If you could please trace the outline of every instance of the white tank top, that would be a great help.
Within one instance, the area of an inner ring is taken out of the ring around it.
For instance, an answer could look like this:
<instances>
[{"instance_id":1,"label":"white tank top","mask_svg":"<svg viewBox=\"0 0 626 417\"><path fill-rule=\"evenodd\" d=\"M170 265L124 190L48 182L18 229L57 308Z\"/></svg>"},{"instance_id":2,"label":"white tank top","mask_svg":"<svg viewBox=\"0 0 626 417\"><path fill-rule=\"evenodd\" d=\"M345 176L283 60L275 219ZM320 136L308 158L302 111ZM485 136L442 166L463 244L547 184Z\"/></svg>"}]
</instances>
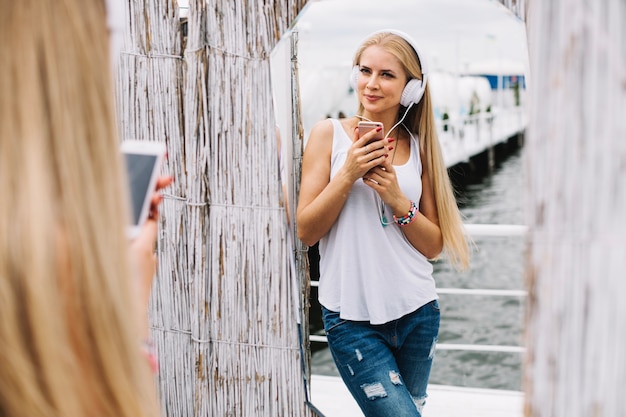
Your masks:
<instances>
[{"instance_id":1,"label":"white tank top","mask_svg":"<svg viewBox=\"0 0 626 417\"><path fill-rule=\"evenodd\" d=\"M376 193L361 180L357 180L351 189L350 194L336 221L330 230L319 242L320 262L319 301L328 310L339 312L342 319L358 321L368 321L372 324L382 324L399 318L438 298L432 273L433 268L428 259L412 246L405 237L399 226L394 223L391 209L387 206L385 211L389 225L383 226L380 219ZM422 191L421 176L422 168L417 140L412 135L410 143L410 158L404 165L394 165L401 189L409 199L419 203ZM337 119L332 119L334 131L331 160L331 179L345 163L347 151L352 142Z\"/></svg>"}]
</instances>

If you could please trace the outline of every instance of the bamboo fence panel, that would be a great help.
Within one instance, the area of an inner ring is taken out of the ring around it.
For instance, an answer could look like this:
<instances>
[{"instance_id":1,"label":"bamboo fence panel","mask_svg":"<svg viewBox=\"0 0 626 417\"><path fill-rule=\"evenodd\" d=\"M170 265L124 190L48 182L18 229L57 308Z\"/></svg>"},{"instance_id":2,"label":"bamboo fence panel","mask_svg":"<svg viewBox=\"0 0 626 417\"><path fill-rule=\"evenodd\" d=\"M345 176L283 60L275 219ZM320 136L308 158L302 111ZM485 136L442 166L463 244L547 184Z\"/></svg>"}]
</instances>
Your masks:
<instances>
[{"instance_id":1,"label":"bamboo fence panel","mask_svg":"<svg viewBox=\"0 0 626 417\"><path fill-rule=\"evenodd\" d=\"M311 382L311 374L310 369L311 361L310 340L308 328L310 305L310 265L308 255L308 246L297 238L297 225L295 221L295 215L300 187L302 158L303 158L304 130L299 118L302 113L299 91L299 70L297 57L298 43L298 33L294 31L289 38L290 44L291 106L293 110L291 124L292 130L291 134L292 138L291 152L292 160L292 189L288 203L293 217L289 225L294 237L294 262L300 290L300 304L301 308L299 320L302 324L301 329L308 329L301 333L301 344L308 348L303 351L304 370L304 377L308 387Z\"/></svg>"},{"instance_id":2,"label":"bamboo fence panel","mask_svg":"<svg viewBox=\"0 0 626 417\"><path fill-rule=\"evenodd\" d=\"M125 47L120 60L118 105L123 137L166 142L169 154L164 170L176 179L165 195L158 246L159 266L150 308L152 331L160 362L158 381L165 416L288 416L307 415L297 318L300 312L293 295L300 290L292 268L293 262L279 172L278 153L270 77L269 53L305 4L304 0L249 1L213 0L190 0L187 23L181 24L176 1L128 0Z\"/></svg>"},{"instance_id":3,"label":"bamboo fence panel","mask_svg":"<svg viewBox=\"0 0 626 417\"><path fill-rule=\"evenodd\" d=\"M626 304L623 299L626 287L626 139L626 3L622 0L582 1L552 0L530 2L527 22L532 80L529 86L532 100L525 154L525 190L530 234L527 257L527 281L529 296L526 339L528 350L525 368L526 416L611 417L624 415L623 389L626 383Z\"/></svg>"}]
</instances>

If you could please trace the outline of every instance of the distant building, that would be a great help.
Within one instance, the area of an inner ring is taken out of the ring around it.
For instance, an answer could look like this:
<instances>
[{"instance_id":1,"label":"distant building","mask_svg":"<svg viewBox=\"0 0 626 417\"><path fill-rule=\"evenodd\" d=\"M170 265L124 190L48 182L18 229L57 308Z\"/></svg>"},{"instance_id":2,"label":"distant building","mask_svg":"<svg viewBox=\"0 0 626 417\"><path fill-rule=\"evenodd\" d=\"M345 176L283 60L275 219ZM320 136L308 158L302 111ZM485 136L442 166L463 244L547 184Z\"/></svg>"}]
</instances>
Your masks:
<instances>
[{"instance_id":1,"label":"distant building","mask_svg":"<svg viewBox=\"0 0 626 417\"><path fill-rule=\"evenodd\" d=\"M489 83L491 90L497 94L493 103L499 107L519 106L523 101L523 93L526 89L526 69L521 62L499 59L493 59L495 60L479 61L468 64L465 75L474 77L479 76L485 78Z\"/></svg>"},{"instance_id":2,"label":"distant building","mask_svg":"<svg viewBox=\"0 0 626 417\"><path fill-rule=\"evenodd\" d=\"M475 62L469 63L465 72L466 75L481 76L485 78L489 81L492 90L497 90L498 88L509 89L518 87L522 89L526 89L525 73L526 71L522 63L514 61L496 59L492 60Z\"/></svg>"},{"instance_id":3,"label":"distant building","mask_svg":"<svg viewBox=\"0 0 626 417\"><path fill-rule=\"evenodd\" d=\"M492 104L492 91L488 82L484 77L478 76L458 76L454 74L443 72L431 72L429 79L431 95L433 103L433 108L436 119L447 120L453 121L459 117L463 117L481 112L488 112Z\"/></svg>"}]
</instances>

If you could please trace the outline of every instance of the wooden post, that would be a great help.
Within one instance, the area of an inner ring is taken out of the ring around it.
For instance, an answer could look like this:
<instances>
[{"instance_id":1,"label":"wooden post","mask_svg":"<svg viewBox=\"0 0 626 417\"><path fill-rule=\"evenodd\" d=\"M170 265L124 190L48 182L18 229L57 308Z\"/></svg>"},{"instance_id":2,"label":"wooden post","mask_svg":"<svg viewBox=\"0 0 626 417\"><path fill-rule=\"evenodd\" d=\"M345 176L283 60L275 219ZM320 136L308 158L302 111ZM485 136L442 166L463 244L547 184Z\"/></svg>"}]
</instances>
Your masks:
<instances>
[{"instance_id":1,"label":"wooden post","mask_svg":"<svg viewBox=\"0 0 626 417\"><path fill-rule=\"evenodd\" d=\"M515 14L522 19L525 20L526 15L527 11L527 7L526 6L527 0L498 0Z\"/></svg>"},{"instance_id":2,"label":"wooden post","mask_svg":"<svg viewBox=\"0 0 626 417\"><path fill-rule=\"evenodd\" d=\"M289 0L234 2L230 0L191 0L185 37L175 1L128 0L128 21L126 45L120 61L118 103L123 137L166 142L169 151L165 171L175 176L175 183L166 191L158 249L159 267L151 304L152 332L159 356L160 370L157 378L165 416L307 416L297 324L298 306L293 302L297 284L290 269L292 264L278 164L278 152L270 77L270 52L307 1Z\"/></svg>"},{"instance_id":3,"label":"wooden post","mask_svg":"<svg viewBox=\"0 0 626 417\"><path fill-rule=\"evenodd\" d=\"M529 230L527 277L530 298L528 309L526 341L528 352L525 368L526 416L541 417L615 417L624 415L624 384L626 380L626 301L626 126L626 6L623 0L604 0L593 2L574 2L566 0L531 1L527 21L531 70L530 88L531 96L529 127L525 145L525 189Z\"/></svg>"}]
</instances>

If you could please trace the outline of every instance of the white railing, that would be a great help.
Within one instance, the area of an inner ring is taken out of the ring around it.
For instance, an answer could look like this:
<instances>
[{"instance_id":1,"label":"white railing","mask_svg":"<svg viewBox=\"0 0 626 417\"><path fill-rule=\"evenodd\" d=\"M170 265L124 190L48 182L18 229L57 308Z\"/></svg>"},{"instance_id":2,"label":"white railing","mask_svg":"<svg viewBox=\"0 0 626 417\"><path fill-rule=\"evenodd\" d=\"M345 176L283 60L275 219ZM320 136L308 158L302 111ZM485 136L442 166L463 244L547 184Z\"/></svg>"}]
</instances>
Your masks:
<instances>
[{"instance_id":1,"label":"white railing","mask_svg":"<svg viewBox=\"0 0 626 417\"><path fill-rule=\"evenodd\" d=\"M474 237L483 236L494 237L525 236L528 230L526 226L520 225L471 224L465 224L465 233L470 236ZM457 344L437 343L437 350L451 350L466 351L489 352L522 353L526 350L522 346L461 344ZM523 297L527 296L527 292L523 290L483 289L437 288L438 294L473 295L511 297ZM310 335L309 338L311 342L327 343L327 336L319 335ZM312 280L311 287L318 287L318 281Z\"/></svg>"},{"instance_id":2,"label":"white railing","mask_svg":"<svg viewBox=\"0 0 626 417\"><path fill-rule=\"evenodd\" d=\"M473 237L480 236L500 237L505 236L524 236L528 230L527 226L519 225L510 225L488 224L465 224L464 226L466 234Z\"/></svg>"}]
</instances>

